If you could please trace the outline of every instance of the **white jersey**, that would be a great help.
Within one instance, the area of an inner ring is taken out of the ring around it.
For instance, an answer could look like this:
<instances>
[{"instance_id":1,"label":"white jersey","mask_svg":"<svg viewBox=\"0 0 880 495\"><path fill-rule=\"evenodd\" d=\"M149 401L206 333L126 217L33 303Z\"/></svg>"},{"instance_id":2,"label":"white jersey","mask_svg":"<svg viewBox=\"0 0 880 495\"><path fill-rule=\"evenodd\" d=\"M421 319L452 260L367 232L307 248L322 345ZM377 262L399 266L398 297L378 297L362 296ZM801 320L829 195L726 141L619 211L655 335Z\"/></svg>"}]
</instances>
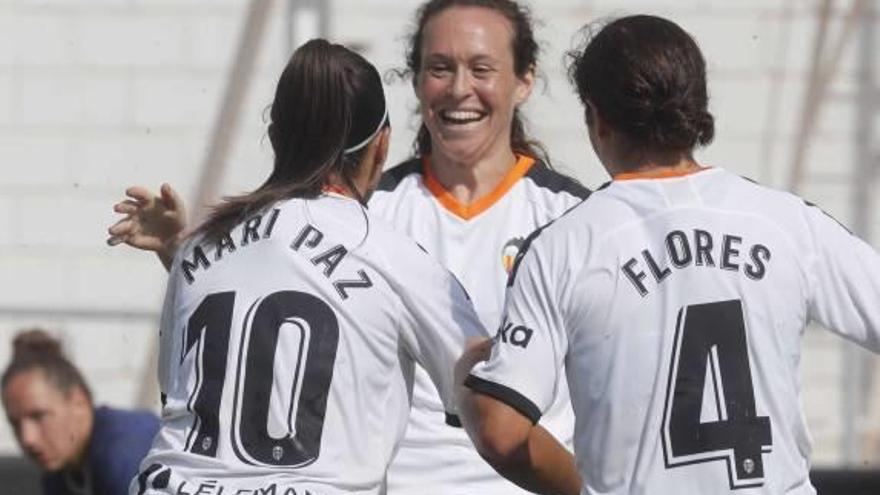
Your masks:
<instances>
[{"instance_id":1,"label":"white jersey","mask_svg":"<svg viewBox=\"0 0 880 495\"><path fill-rule=\"evenodd\" d=\"M487 335L456 278L410 240L386 227L354 200L330 193L315 199L286 200L240 224L215 244L193 241L179 251L172 268L163 314L159 371L164 403L161 429L131 489L132 494L200 493L300 495L373 494L381 492L387 466L406 425L414 361L428 371L441 394L447 412L454 415L453 369L467 337Z\"/></svg>"},{"instance_id":2,"label":"white jersey","mask_svg":"<svg viewBox=\"0 0 880 495\"><path fill-rule=\"evenodd\" d=\"M616 180L533 238L515 267L502 325L490 360L475 367L466 382L469 387L503 400L536 421L551 406L553 390L566 372L576 416L575 453L585 485L582 494L669 494L694 495L710 493L767 494L815 494L808 477L811 442L800 406L800 366L802 334L811 319L876 352L880 350L880 255L817 208L790 194L760 186L716 167L676 178Z\"/></svg>"},{"instance_id":3,"label":"white jersey","mask_svg":"<svg viewBox=\"0 0 880 495\"><path fill-rule=\"evenodd\" d=\"M499 325L508 271L523 241L532 231L558 217L585 198L589 192L574 181L529 158L522 157L492 193L468 206L460 205L433 176L428 160L412 160L386 172L369 205L372 211L415 240L457 276L471 296L480 318L486 328L493 329ZM496 473L477 453L464 431L446 426L438 393L425 372L417 367L411 416L405 436L387 474L389 495L458 494L497 494L526 493ZM542 423L563 442L571 446L574 418L563 382L557 401Z\"/></svg>"}]
</instances>

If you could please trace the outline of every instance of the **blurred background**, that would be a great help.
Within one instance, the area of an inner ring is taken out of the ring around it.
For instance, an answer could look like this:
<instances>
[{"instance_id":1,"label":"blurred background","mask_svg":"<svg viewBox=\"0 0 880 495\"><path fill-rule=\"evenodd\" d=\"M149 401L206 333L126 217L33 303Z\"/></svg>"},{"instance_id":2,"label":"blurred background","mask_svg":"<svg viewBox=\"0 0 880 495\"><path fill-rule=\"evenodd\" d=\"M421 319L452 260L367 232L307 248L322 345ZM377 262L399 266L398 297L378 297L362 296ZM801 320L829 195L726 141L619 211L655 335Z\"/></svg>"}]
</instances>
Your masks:
<instances>
[{"instance_id":1,"label":"blurred background","mask_svg":"<svg viewBox=\"0 0 880 495\"><path fill-rule=\"evenodd\" d=\"M272 157L264 120L278 76L293 48L310 37L324 36L356 48L386 73L394 135L389 166L408 156L414 132L415 99L408 81L391 77L390 70L403 67L405 42L418 0L0 0L0 365L9 361L11 336L25 326L43 326L62 338L71 357L84 371L99 404L159 409L154 360L165 273L153 255L104 245L106 228L117 219L110 209L128 185L140 184L155 188L167 181L185 195L193 215L198 204L255 187L270 171ZM708 62L711 105L718 126L715 142L696 156L704 164L722 167L772 186L793 191L820 206L874 246L880 245L880 72L880 0L530 0L543 48L539 83L525 109L530 131L547 146L555 167L596 188L608 179L589 147L580 107L565 77L564 52L578 43L577 31L583 24L621 14L652 13L671 18L695 36ZM875 358L823 329L807 330L802 375L804 409L814 437L814 466L827 469L880 468L880 383ZM15 457L20 454L6 421L0 421L0 456Z\"/></svg>"}]
</instances>

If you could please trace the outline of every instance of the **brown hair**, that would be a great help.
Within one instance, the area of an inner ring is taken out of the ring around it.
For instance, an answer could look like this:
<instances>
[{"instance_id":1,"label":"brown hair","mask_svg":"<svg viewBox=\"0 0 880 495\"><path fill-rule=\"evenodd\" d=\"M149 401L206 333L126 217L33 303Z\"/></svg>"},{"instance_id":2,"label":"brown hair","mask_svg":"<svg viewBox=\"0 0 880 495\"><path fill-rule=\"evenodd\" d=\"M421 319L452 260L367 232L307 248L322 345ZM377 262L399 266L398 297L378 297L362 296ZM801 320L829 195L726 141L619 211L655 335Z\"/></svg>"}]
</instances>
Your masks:
<instances>
[{"instance_id":1,"label":"brown hair","mask_svg":"<svg viewBox=\"0 0 880 495\"><path fill-rule=\"evenodd\" d=\"M527 7L513 0L429 0L421 5L415 15L415 28L408 38L406 52L406 69L400 73L414 79L421 69L421 51L425 25L433 17L446 9L453 7L481 7L500 13L510 22L513 29L511 46L514 62L514 73L520 78L536 68L539 47L533 33L533 23L531 13ZM519 109L515 109L510 132L511 146L515 153L542 159L549 162L546 151L540 142L527 136ZM422 122L413 145L413 153L420 157L431 153L431 137L426 126Z\"/></svg>"},{"instance_id":2,"label":"brown hair","mask_svg":"<svg viewBox=\"0 0 880 495\"><path fill-rule=\"evenodd\" d=\"M705 62L698 46L692 37L674 22L656 16L636 15L613 20L588 38L585 48L579 51L570 52L569 77L576 87L581 102L587 107L592 106L611 126L631 139L635 147L645 150L669 151L674 150L692 150L696 145L708 145L714 137L714 120L708 109L708 97ZM587 31L596 31L595 26L587 26Z\"/></svg>"},{"instance_id":3,"label":"brown hair","mask_svg":"<svg viewBox=\"0 0 880 495\"><path fill-rule=\"evenodd\" d=\"M32 370L38 369L44 372L49 382L66 395L76 388L82 389L91 404L92 400L91 392L80 371L65 356L62 350L60 342L43 330L38 328L21 331L13 340L13 356L2 376L2 387L5 388L9 381L18 374Z\"/></svg>"},{"instance_id":4,"label":"brown hair","mask_svg":"<svg viewBox=\"0 0 880 495\"><path fill-rule=\"evenodd\" d=\"M214 241L239 222L280 200L297 197L310 198L318 196L332 174L338 173L356 195L352 180L365 150L356 146L371 134L364 135L363 129L387 125L384 94L380 77L373 65L356 53L340 45L321 39L313 39L304 44L293 53L280 77L271 108L268 135L275 154L273 170L267 180L253 192L224 199L196 231Z\"/></svg>"}]
</instances>

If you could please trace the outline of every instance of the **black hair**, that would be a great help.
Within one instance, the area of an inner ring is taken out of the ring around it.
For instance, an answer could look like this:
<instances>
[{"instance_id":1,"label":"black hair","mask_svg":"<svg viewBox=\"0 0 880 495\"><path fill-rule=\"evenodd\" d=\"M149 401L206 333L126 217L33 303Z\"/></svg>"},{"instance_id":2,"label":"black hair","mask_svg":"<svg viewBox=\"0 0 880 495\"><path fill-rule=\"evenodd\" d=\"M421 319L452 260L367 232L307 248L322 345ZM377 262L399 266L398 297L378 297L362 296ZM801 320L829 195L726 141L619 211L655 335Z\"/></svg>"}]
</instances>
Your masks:
<instances>
[{"instance_id":1,"label":"black hair","mask_svg":"<svg viewBox=\"0 0 880 495\"><path fill-rule=\"evenodd\" d=\"M528 72L536 70L539 47L533 32L533 24L531 12L525 5L513 0L429 0L421 5L415 15L415 28L408 37L406 52L406 70L401 72L414 80L421 69L421 52L425 26L429 20L446 9L453 7L477 7L484 8L500 13L510 22L513 32L511 47L514 63L514 74L522 79ZM546 150L540 142L527 136L519 109L514 109L510 136L512 149L515 153L542 159L549 162ZM425 124L422 122L413 145L413 151L416 156L423 156L431 153L431 137Z\"/></svg>"},{"instance_id":2,"label":"black hair","mask_svg":"<svg viewBox=\"0 0 880 495\"><path fill-rule=\"evenodd\" d=\"M692 150L696 145L708 145L714 137L714 118L709 112L705 61L698 46L692 37L674 22L651 15L634 15L613 20L597 30L596 25L586 26L587 40L585 48L569 53L569 77L586 109L593 107L610 126L630 139L633 147L640 150L667 151Z\"/></svg>"},{"instance_id":3,"label":"black hair","mask_svg":"<svg viewBox=\"0 0 880 495\"><path fill-rule=\"evenodd\" d=\"M268 134L275 155L273 170L267 180L253 192L235 197L228 197L212 211L208 218L196 231L214 241L236 224L280 200L297 197L310 198L318 196L332 174L338 173L356 196L360 194L352 183L366 146L388 123L387 109L380 76L374 66L361 56L343 46L314 38L298 48L292 55L280 77L271 107Z\"/></svg>"},{"instance_id":4,"label":"black hair","mask_svg":"<svg viewBox=\"0 0 880 495\"><path fill-rule=\"evenodd\" d=\"M41 329L35 328L20 332L13 340L13 355L2 376L2 387L5 388L10 380L19 374L33 370L39 370L44 373L48 381L67 397L76 388L81 389L91 404L92 400L91 392L80 371L67 359L62 350L60 342Z\"/></svg>"}]
</instances>

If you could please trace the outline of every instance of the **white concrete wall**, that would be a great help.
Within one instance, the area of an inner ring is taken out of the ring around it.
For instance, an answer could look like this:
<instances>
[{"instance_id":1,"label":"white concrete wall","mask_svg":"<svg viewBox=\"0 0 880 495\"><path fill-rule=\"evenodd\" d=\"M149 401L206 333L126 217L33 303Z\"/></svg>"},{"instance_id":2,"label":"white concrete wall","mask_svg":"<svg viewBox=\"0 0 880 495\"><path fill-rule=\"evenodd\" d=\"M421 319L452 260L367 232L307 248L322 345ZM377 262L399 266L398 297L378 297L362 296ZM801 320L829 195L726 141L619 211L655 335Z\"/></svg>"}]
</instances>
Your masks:
<instances>
[{"instance_id":1,"label":"white concrete wall","mask_svg":"<svg viewBox=\"0 0 880 495\"><path fill-rule=\"evenodd\" d=\"M110 208L127 185L170 182L187 195L194 192L245 16L246 0L0 0L0 364L9 358L8 341L19 327L44 325L60 335L94 387L98 401L124 406L157 404L150 373L164 273L152 257L130 250L104 246L104 230L115 220ZM564 77L561 53L573 44L573 34L585 22L611 15L646 12L669 16L695 35L708 60L713 112L717 120L717 141L697 156L704 163L727 168L774 186L786 187L806 84L817 20L816 0L593 0L532 0L543 50L542 81L526 108L532 132L547 145L557 166L596 187L607 179L587 145L580 107ZM809 174L802 192L845 223L852 221L851 188L855 159L855 88L858 75L855 36L843 55L806 162ZM253 188L269 171L271 155L262 117L288 53L284 0L276 0L230 157L230 168L223 181L224 194ZM332 38L359 46L383 71L403 65L403 40L418 0L338 0L330 3ZM810 331L804 361L805 405L816 443L816 464L840 463L840 434L845 417L839 410L841 351L846 344L822 331ZM407 155L412 136L414 100L408 81L388 85L394 131L391 164ZM0 422L0 453L16 452L15 442L4 422ZM836 1L831 36L835 38L850 0ZM874 213L873 244L880 242L880 214ZM880 192L875 180L871 196Z\"/></svg>"}]
</instances>

